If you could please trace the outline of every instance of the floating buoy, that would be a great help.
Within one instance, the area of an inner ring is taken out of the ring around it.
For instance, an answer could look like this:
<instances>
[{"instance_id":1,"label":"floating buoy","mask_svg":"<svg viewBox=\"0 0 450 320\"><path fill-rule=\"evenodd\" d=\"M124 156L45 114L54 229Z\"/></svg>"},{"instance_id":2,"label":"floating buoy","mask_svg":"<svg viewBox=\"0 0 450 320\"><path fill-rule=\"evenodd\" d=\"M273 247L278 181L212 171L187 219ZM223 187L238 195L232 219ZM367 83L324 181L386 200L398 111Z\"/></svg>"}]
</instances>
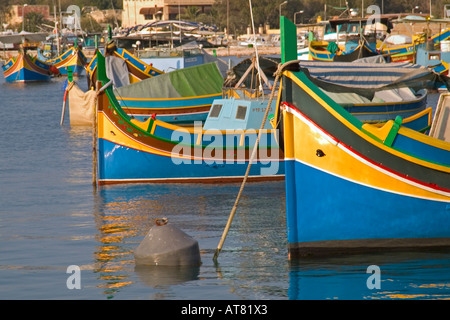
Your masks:
<instances>
[{"instance_id":1,"label":"floating buoy","mask_svg":"<svg viewBox=\"0 0 450 320\"><path fill-rule=\"evenodd\" d=\"M159 218L155 220L155 224L149 231L134 252L135 260L135 265L158 265L173 266L200 265L201 263L199 247L198 242L190 236L176 227L168 224L168 218Z\"/></svg>"}]
</instances>

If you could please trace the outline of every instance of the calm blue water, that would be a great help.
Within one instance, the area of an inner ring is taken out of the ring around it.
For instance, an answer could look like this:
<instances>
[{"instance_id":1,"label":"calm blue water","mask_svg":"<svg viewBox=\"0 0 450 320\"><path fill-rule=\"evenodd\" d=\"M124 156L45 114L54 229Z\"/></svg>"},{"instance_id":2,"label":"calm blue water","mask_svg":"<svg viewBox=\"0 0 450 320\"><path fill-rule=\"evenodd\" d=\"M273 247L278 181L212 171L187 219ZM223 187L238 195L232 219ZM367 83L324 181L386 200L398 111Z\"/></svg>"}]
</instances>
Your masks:
<instances>
[{"instance_id":1,"label":"calm blue water","mask_svg":"<svg viewBox=\"0 0 450 320\"><path fill-rule=\"evenodd\" d=\"M247 184L231 228L216 265L212 259L239 190L240 184L218 185L175 184L163 185L123 185L94 188L92 182L92 132L90 127L70 128L66 113L65 125L60 126L63 95L63 79L54 79L50 83L21 85L5 83L1 76L0 85L0 106L5 116L1 122L0 141L0 299L109 299L174 300L230 300L360 299L450 299L450 253L446 252L384 254L302 260L290 264L286 247L285 198L283 182L259 183ZM168 217L169 221L197 240L200 246L202 263L200 267L187 269L159 268L135 269L133 251L143 239L157 217ZM70 274L66 271L71 264L81 268L81 289L68 289L67 281ZM373 264L380 268L380 288L369 289L367 268ZM85 77L78 80L81 87L85 86Z\"/></svg>"}]
</instances>

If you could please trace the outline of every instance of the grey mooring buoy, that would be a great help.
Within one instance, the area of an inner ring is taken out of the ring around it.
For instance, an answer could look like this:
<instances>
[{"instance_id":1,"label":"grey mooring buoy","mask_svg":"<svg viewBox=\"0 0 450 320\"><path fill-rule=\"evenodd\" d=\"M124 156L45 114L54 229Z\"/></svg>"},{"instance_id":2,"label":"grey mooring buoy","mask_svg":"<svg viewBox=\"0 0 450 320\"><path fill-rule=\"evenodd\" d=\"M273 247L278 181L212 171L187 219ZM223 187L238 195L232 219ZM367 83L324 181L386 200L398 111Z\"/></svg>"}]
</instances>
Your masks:
<instances>
[{"instance_id":1,"label":"grey mooring buoy","mask_svg":"<svg viewBox=\"0 0 450 320\"><path fill-rule=\"evenodd\" d=\"M163 265L170 266L193 265L200 265L201 263L199 247L198 242L190 236L176 227L168 224L168 218L159 218L155 220L155 224L149 231L134 252L135 260L135 265Z\"/></svg>"}]
</instances>

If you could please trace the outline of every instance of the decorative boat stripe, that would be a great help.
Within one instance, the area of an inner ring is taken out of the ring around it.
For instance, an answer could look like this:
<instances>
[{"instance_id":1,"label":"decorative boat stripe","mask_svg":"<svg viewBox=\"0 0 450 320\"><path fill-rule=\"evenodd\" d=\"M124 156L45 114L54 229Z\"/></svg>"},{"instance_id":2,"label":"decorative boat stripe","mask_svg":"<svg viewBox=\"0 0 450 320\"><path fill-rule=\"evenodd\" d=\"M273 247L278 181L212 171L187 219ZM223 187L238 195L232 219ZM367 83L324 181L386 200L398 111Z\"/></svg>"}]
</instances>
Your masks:
<instances>
[{"instance_id":1,"label":"decorative boat stripe","mask_svg":"<svg viewBox=\"0 0 450 320\"><path fill-rule=\"evenodd\" d=\"M315 123L304 115L300 111L285 104L284 103L283 109L291 113L302 121L312 129L317 132L333 145L337 146L351 156L380 172L406 183L419 188L445 196L450 198L450 191L443 189L435 188L427 184L406 177L375 163L352 150L334 137L327 133ZM347 178L325 170L304 162L298 159L285 158L285 160L294 160L341 178L350 181L373 188L383 190L383 191L421 198L424 197L417 196L380 188L369 185L353 180ZM450 202L450 200L440 200L438 201ZM424 198L431 200L437 200L435 199Z\"/></svg>"},{"instance_id":2,"label":"decorative boat stripe","mask_svg":"<svg viewBox=\"0 0 450 320\"><path fill-rule=\"evenodd\" d=\"M244 176L219 176L215 177L197 177L175 178L154 178L132 179L101 179L102 184L115 183L123 183L124 181L131 182L145 182L149 181L156 182L161 182L161 181L169 183L174 182L180 182L203 181L209 181L214 182L226 180L238 180L243 179ZM283 173L279 175L253 176L249 176L248 180L284 180L285 176Z\"/></svg>"},{"instance_id":3,"label":"decorative boat stripe","mask_svg":"<svg viewBox=\"0 0 450 320\"><path fill-rule=\"evenodd\" d=\"M290 79L307 93L314 99L318 102L329 112L352 131L359 136L364 139L371 143L376 143L376 141L372 138L363 132L342 115L331 107L319 96L315 92L299 79L290 71L286 71L286 76L290 78ZM425 165L430 164L425 161L413 157L402 153L396 150L386 146L380 143L379 148L387 152L392 153L397 156L420 165ZM445 167L433 164L435 163L431 163L433 169L440 170L435 167ZM443 170L449 170L450 168L448 166Z\"/></svg>"},{"instance_id":4,"label":"decorative boat stripe","mask_svg":"<svg viewBox=\"0 0 450 320\"><path fill-rule=\"evenodd\" d=\"M119 142L114 141L104 136L101 138L117 145L120 145L132 149L145 152L152 152L158 155L172 158L174 157L182 159L189 159L193 161L216 161L216 158L203 157L203 151L201 156L199 157L194 151L194 155L187 155L175 154L171 152L161 149L156 148L152 146L146 145L145 146L148 150L138 148L134 146L126 145ZM108 118L103 111L100 111L103 117L108 121L109 125L114 127L124 136L128 139L132 140L134 144L138 145L141 144L140 141L136 140L133 136L127 133ZM272 161L283 162L285 159L280 158L273 159L269 157L264 157L262 158L258 158L254 160L254 164L257 161ZM238 159L232 161L238 162L243 161L248 162L251 158L245 159ZM226 157L221 160L228 161ZM253 146L249 146L249 148L253 149Z\"/></svg>"}]
</instances>

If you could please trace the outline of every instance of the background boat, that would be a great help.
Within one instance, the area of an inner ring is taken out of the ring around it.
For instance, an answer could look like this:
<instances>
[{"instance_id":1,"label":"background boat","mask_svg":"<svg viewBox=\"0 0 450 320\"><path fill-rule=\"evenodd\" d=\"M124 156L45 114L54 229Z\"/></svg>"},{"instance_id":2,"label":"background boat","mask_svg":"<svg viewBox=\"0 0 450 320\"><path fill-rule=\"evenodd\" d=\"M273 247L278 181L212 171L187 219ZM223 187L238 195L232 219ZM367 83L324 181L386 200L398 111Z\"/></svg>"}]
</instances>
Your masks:
<instances>
[{"instance_id":1,"label":"background boat","mask_svg":"<svg viewBox=\"0 0 450 320\"><path fill-rule=\"evenodd\" d=\"M312 41L309 45L309 53L312 59L310 60L321 61L352 61L363 58L375 56L379 55L379 53L370 48L365 42L363 42L350 49L347 51L342 51L340 48L338 53L335 50L330 49L330 45L334 44L334 42L320 41ZM335 46L336 50L338 47L336 44ZM334 52L329 52L331 50Z\"/></svg>"},{"instance_id":2,"label":"background boat","mask_svg":"<svg viewBox=\"0 0 450 320\"><path fill-rule=\"evenodd\" d=\"M48 81L53 74L57 72L56 70L52 69L51 65L39 60L37 57L33 57L27 54L23 49L26 42L37 42L45 40L47 34L43 33L31 33L22 31L21 33L8 35L4 35L0 36L0 42L5 43L21 44L22 47L19 52L17 57L12 57L2 65L4 77L7 82L25 82Z\"/></svg>"},{"instance_id":3,"label":"background boat","mask_svg":"<svg viewBox=\"0 0 450 320\"><path fill-rule=\"evenodd\" d=\"M129 118L118 104L111 86L98 96L98 184L142 182L233 182L240 181L245 175L258 131L254 128L231 126L227 123L216 122L210 127L205 128L199 123L193 127L182 127L173 125L151 118L144 122ZM258 155L249 174L249 180L270 180L283 178L284 168L281 161L282 157L273 132L269 129L260 140ZM222 101L216 100L208 117L235 117L234 120L245 125L251 125L255 122L245 120L253 119L255 113L260 115L259 120L266 109L261 108L261 103L266 106L268 102L260 101L259 112L252 104L257 101L235 101L233 98ZM105 73L102 83L109 83ZM104 74L99 69L99 76ZM103 59L98 54L97 59Z\"/></svg>"},{"instance_id":4,"label":"background boat","mask_svg":"<svg viewBox=\"0 0 450 320\"><path fill-rule=\"evenodd\" d=\"M51 79L53 73L51 70L51 66L37 59L32 57L27 54L19 53L17 58L11 58L2 66L4 77L7 82L28 82L47 81Z\"/></svg>"},{"instance_id":5,"label":"background boat","mask_svg":"<svg viewBox=\"0 0 450 320\"><path fill-rule=\"evenodd\" d=\"M443 19L426 19L423 17L410 15L394 21L398 24L411 25L417 23L423 23L425 27L421 33L408 35L392 35L384 40L381 44L377 46L377 50L385 54L390 56L391 62L411 62L426 66L433 65L435 64L425 64L423 58L418 59L418 52L422 51L426 48L438 48L441 42L447 40L450 36L450 28L445 27L450 21ZM430 25L432 23L439 26L439 32L432 35ZM385 45L391 41L391 45ZM410 29L408 26L406 29Z\"/></svg>"},{"instance_id":6,"label":"background boat","mask_svg":"<svg viewBox=\"0 0 450 320\"><path fill-rule=\"evenodd\" d=\"M61 75L67 75L68 71L67 72L68 68L71 68L73 76L80 76L85 74L85 68L88 62L88 60L80 48L76 47L71 47L66 51L59 56L53 59L46 60L46 63L52 65L58 69Z\"/></svg>"},{"instance_id":7,"label":"background boat","mask_svg":"<svg viewBox=\"0 0 450 320\"><path fill-rule=\"evenodd\" d=\"M450 60L450 40L447 39L450 37L450 28L446 28L446 29L417 45L416 50L415 63L431 68L437 72L448 75L449 66ZM450 22L450 20L446 19L431 19L426 23L431 24L436 24L440 26L443 24L447 26Z\"/></svg>"},{"instance_id":8,"label":"background boat","mask_svg":"<svg viewBox=\"0 0 450 320\"><path fill-rule=\"evenodd\" d=\"M215 63L209 63L177 70L127 85L114 88L114 93L118 102L126 113L140 120L146 120L153 114L157 119L171 123L186 124L192 123L195 121L204 121L214 100L222 97L223 76Z\"/></svg>"},{"instance_id":9,"label":"background boat","mask_svg":"<svg viewBox=\"0 0 450 320\"><path fill-rule=\"evenodd\" d=\"M323 40L310 41L309 46L310 60L323 61L353 61L357 59L379 55L381 54L376 49L376 30L371 35L363 33L369 20L368 19L348 18L340 18L328 21ZM381 17L379 23L383 25L391 26L390 19Z\"/></svg>"}]
</instances>

